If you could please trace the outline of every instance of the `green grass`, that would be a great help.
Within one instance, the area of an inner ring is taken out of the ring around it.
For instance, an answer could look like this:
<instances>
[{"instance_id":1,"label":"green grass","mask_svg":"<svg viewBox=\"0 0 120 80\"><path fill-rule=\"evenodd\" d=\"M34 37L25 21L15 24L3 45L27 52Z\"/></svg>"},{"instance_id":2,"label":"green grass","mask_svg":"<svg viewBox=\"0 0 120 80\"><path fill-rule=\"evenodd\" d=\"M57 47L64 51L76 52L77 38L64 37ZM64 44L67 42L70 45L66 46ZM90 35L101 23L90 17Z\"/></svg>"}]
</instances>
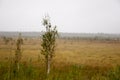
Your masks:
<instances>
[{"instance_id":1,"label":"green grass","mask_svg":"<svg viewBox=\"0 0 120 80\"><path fill-rule=\"evenodd\" d=\"M25 64L26 63L22 63L20 66L20 71L16 72L14 71L14 67L13 65L15 64L11 63L0 63L0 80L120 80L120 66L117 66L113 68L108 69L97 67L97 66L93 68L94 67L81 65L73 64L75 65L71 64L63 64L63 66L61 67L57 67L54 65L52 66L50 74L47 77L45 71L45 67L44 65L40 65L36 67L35 65L31 64L31 60L30 62Z\"/></svg>"}]
</instances>

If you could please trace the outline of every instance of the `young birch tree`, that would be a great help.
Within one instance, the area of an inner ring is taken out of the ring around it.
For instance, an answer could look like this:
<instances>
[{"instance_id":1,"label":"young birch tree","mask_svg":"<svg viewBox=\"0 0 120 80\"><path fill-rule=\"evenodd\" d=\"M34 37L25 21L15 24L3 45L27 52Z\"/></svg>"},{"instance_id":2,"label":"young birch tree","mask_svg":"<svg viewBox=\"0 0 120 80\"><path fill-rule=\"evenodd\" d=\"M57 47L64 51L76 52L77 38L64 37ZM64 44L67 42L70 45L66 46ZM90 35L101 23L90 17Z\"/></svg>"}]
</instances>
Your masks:
<instances>
[{"instance_id":1,"label":"young birch tree","mask_svg":"<svg viewBox=\"0 0 120 80\"><path fill-rule=\"evenodd\" d=\"M57 33L56 26L52 27L51 23L50 22L49 17L45 17L44 19L43 17L43 25L45 26L46 30L42 36L42 40L41 47L42 45L41 54L44 55L45 59L46 67L46 72L48 76L50 72L51 61L55 53L55 45Z\"/></svg>"},{"instance_id":2,"label":"young birch tree","mask_svg":"<svg viewBox=\"0 0 120 80\"><path fill-rule=\"evenodd\" d=\"M19 67L20 61L22 56L20 55L22 55L21 46L23 43L23 39L21 38L21 34L19 34L19 36L17 40L16 44L15 57L15 67L17 71L19 71Z\"/></svg>"}]
</instances>

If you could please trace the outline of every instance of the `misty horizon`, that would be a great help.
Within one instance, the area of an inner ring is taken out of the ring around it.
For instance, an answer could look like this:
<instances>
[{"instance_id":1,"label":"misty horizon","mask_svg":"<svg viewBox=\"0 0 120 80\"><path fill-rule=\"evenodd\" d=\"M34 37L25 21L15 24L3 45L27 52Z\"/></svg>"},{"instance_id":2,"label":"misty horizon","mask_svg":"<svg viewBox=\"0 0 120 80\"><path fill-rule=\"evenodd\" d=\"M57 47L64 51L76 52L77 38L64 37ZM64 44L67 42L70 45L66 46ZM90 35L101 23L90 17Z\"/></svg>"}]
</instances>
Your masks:
<instances>
[{"instance_id":1,"label":"misty horizon","mask_svg":"<svg viewBox=\"0 0 120 80\"><path fill-rule=\"evenodd\" d=\"M44 26L42 26L42 21L43 17L47 14L49 14L52 25L57 25L57 28L59 32L76 33L97 33L120 34L120 1L118 0L90 0L92 1L86 0L62 0L58 1L54 0L49 1L45 0L0 0L0 31L11 32L39 32L44 31Z\"/></svg>"},{"instance_id":2,"label":"misty horizon","mask_svg":"<svg viewBox=\"0 0 120 80\"><path fill-rule=\"evenodd\" d=\"M118 34L119 36L120 33L109 33L105 32L107 33L103 32L57 32L60 33L66 33L70 34L68 33L73 34L116 34L117 35ZM42 30L43 31L0 31L1 34L1 32L6 33L13 33L11 32L15 33L13 32L18 33L37 33L46 32Z\"/></svg>"}]
</instances>

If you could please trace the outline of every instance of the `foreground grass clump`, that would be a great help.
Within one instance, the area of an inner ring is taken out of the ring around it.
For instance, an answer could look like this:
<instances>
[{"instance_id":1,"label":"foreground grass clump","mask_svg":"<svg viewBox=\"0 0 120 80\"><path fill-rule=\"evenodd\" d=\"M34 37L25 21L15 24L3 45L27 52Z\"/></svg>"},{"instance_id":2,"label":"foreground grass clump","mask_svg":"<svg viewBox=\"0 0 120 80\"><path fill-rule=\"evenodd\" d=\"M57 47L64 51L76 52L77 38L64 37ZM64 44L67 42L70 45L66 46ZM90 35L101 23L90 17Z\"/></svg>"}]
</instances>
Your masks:
<instances>
[{"instance_id":1,"label":"foreground grass clump","mask_svg":"<svg viewBox=\"0 0 120 80\"><path fill-rule=\"evenodd\" d=\"M46 71L45 73L44 68L46 66L42 65L36 66L34 64L30 64L33 62L29 61L31 62L25 63L25 62L21 64L20 63L20 68L19 73L14 73L14 68L11 64L13 63L0 63L0 80L120 80L120 66L117 66L113 68L108 69L99 67L99 66L94 67L81 65L73 64L62 64L63 66L58 67L54 65L51 68L51 73L46 78Z\"/></svg>"},{"instance_id":2,"label":"foreground grass clump","mask_svg":"<svg viewBox=\"0 0 120 80\"><path fill-rule=\"evenodd\" d=\"M114 70L109 71L108 77L109 75L109 80L120 80L120 66L118 66L113 69Z\"/></svg>"}]
</instances>

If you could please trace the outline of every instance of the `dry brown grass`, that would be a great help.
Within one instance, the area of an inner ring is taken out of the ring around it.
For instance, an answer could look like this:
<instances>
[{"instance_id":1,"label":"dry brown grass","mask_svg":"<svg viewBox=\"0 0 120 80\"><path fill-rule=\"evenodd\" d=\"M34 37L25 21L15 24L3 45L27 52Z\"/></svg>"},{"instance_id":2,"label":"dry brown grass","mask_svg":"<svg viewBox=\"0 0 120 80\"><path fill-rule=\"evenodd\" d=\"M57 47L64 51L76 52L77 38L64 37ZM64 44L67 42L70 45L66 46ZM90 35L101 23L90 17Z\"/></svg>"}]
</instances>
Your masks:
<instances>
[{"instance_id":1,"label":"dry brown grass","mask_svg":"<svg viewBox=\"0 0 120 80\"><path fill-rule=\"evenodd\" d=\"M63 63L68 64L66 63L74 64L78 64L91 66L96 67L94 66L109 67L116 65L120 65L120 42L111 42L95 41L79 40L80 41L73 40L69 40L59 39L61 40L57 40L57 43L56 54L54 58L54 64L62 65ZM22 61L29 61L29 59L32 59L33 63L38 63L38 55L40 55L40 40L38 38L29 39L25 40L24 41L24 45L22 47L23 52L22 55ZM14 43L13 45L9 44L5 45L4 42L3 43L1 39L0 50L0 61L3 61L8 60L9 57L14 57L15 51L14 53L15 45Z\"/></svg>"}]
</instances>

